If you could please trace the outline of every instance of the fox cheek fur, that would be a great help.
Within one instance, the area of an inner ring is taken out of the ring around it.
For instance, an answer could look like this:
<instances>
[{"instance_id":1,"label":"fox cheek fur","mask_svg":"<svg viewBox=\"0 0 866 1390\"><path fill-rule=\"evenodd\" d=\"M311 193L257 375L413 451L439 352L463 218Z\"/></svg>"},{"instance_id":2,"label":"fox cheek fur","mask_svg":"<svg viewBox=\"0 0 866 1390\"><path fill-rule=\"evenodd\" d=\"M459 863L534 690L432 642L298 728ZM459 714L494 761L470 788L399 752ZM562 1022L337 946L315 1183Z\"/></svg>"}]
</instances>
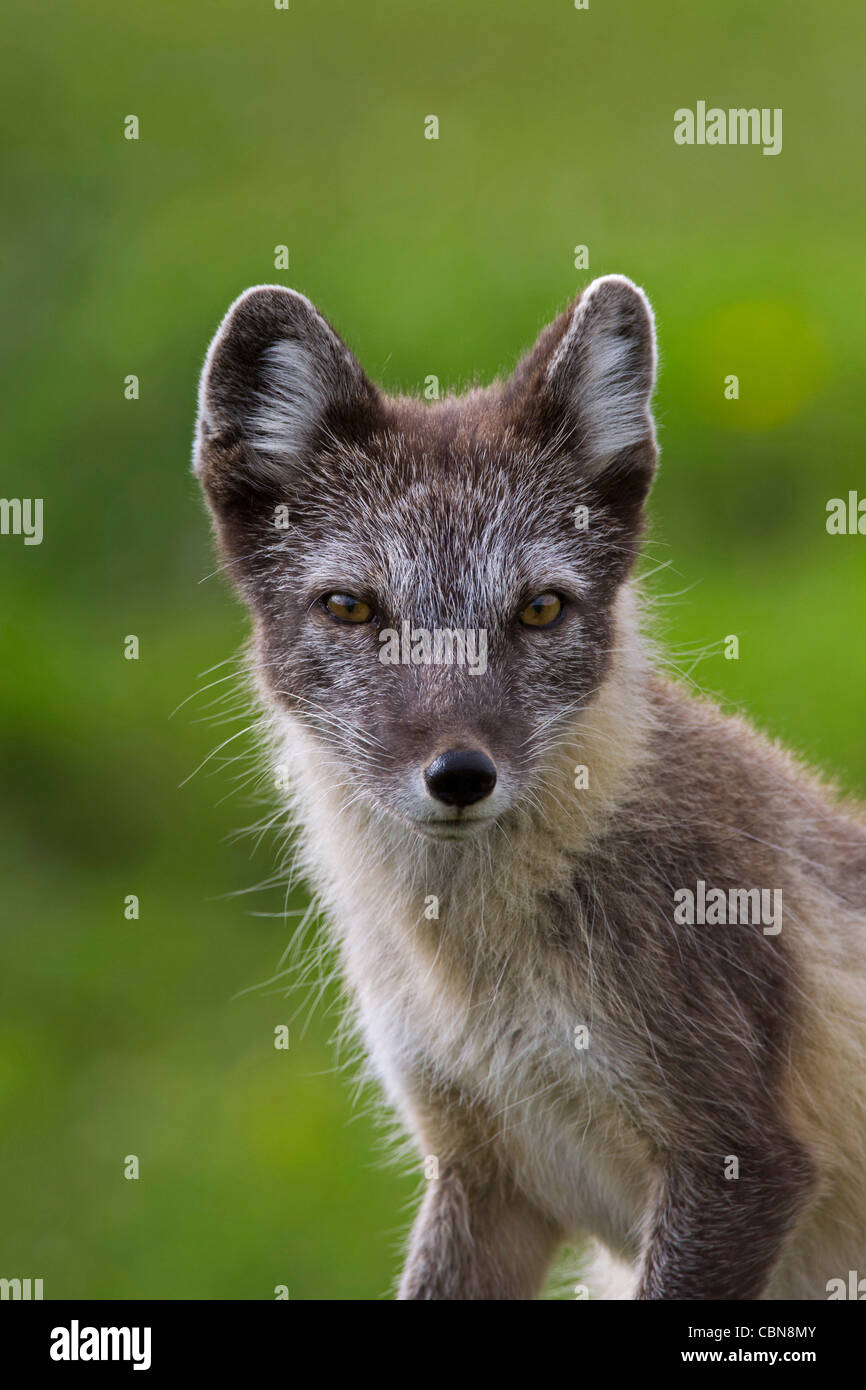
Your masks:
<instances>
[{"instance_id":1,"label":"fox cheek fur","mask_svg":"<svg viewBox=\"0 0 866 1390\"><path fill-rule=\"evenodd\" d=\"M599 1288L610 1298L826 1298L827 1281L866 1264L866 835L862 814L746 726L654 673L631 573L657 456L650 404L656 365L654 322L645 296L622 276L598 279L547 329L508 381L431 404L383 395L307 299L277 286L252 289L235 302L212 343L202 376L195 458L229 572L253 615L255 667L277 761L289 765L300 861L330 920L369 1064L422 1154L437 1160L412 1231L399 1297L410 1299L534 1298L559 1244L587 1233L597 1240ZM760 887L780 892L785 925L770 935L757 920L713 926L674 918L675 893L703 883L732 896ZM408 633L484 634L485 662L382 660L385 637Z\"/></svg>"}]
</instances>

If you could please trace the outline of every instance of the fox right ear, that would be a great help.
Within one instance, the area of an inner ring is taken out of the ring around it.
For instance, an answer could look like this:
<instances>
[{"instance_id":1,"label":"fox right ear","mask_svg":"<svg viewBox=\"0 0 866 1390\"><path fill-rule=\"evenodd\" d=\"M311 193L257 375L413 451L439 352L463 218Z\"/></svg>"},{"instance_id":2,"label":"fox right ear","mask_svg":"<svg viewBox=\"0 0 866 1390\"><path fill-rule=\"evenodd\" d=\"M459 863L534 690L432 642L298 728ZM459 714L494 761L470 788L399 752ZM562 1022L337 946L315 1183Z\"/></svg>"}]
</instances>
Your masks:
<instances>
[{"instance_id":1,"label":"fox right ear","mask_svg":"<svg viewBox=\"0 0 866 1390\"><path fill-rule=\"evenodd\" d=\"M212 502L227 501L240 491L272 494L286 488L294 473L309 461L317 437L326 429L336 430L373 406L378 394L347 347L306 297L282 286L261 286L247 290L230 307L209 348L200 381L194 467Z\"/></svg>"}]
</instances>

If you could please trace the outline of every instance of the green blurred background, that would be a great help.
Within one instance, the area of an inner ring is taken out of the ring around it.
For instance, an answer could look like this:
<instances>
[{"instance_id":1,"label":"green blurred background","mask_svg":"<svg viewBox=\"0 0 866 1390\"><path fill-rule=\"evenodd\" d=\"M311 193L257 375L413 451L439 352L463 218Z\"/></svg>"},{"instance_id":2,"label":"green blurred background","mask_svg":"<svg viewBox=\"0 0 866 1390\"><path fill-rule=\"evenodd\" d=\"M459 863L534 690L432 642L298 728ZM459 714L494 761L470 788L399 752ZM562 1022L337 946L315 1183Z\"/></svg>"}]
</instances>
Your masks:
<instances>
[{"instance_id":1,"label":"green blurred background","mask_svg":"<svg viewBox=\"0 0 866 1390\"><path fill-rule=\"evenodd\" d=\"M863 8L856 3L593 0L587 12L559 3L292 0L289 11L239 0L122 4L20 6L8 16L2 107L4 161L3 495L45 498L44 544L0 537L3 737L0 1065L0 1276L44 1277L46 1297L268 1298L284 1283L293 1298L383 1298L390 1289L416 1178L387 1165L382 1137L333 1046L334 994L251 987L272 978L289 938L280 887L232 897L272 876L277 844L230 835L264 814L232 780L255 770L242 737L180 787L215 745L245 724L199 722L228 683L171 710L230 667L203 673L239 650L246 620L214 570L207 522L188 467L197 375L208 340L230 300L249 284L279 280L310 294L384 385L417 390L429 373L451 388L503 371L589 276L621 270L646 287L657 310L663 357L658 403L664 462L654 497L651 562L659 628L685 670L860 793L865 793L866 538L826 535L826 501L866 484L863 462L866 203L863 188ZM784 108L784 149L676 147L672 112L697 103ZM740 635L740 661L721 659L726 634ZM290 1050L274 1050L274 1027L291 1022ZM740 376L740 401L723 399L726 374ZM140 637L140 660L123 660L125 635ZM140 1181L123 1178L125 1155L139 1155ZM140 117L139 142L122 138L126 115ZM422 138L427 114L440 117L439 142ZM573 268L575 245L589 246L589 273ZM127 374L140 376L140 400L123 399ZM124 898L140 895L140 920L124 919ZM290 270L274 270L276 245L289 245Z\"/></svg>"}]
</instances>

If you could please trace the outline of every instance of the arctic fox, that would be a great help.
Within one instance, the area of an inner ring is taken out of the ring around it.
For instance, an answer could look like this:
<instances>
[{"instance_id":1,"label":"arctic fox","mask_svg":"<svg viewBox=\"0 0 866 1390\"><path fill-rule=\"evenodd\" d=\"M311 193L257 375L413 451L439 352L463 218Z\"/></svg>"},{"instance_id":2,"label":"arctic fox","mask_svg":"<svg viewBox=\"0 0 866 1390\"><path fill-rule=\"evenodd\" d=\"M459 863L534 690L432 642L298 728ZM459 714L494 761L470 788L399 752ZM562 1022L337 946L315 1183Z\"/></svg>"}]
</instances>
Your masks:
<instances>
[{"instance_id":1,"label":"arctic fox","mask_svg":"<svg viewBox=\"0 0 866 1390\"><path fill-rule=\"evenodd\" d=\"M849 1270L866 1270L866 820L783 751L654 670L631 575L658 453L650 407L656 363L654 318L644 293L620 275L594 280L546 330L507 381L430 403L382 394L310 301L284 287L254 287L233 303L208 352L200 390L195 466L212 511L225 564L252 614L257 681L277 732L276 759L291 768L291 800L306 875L334 927L347 987L373 1071L432 1174L413 1228L398 1296L403 1299L529 1299L538 1295L558 1246L593 1236L605 1269L600 1296L646 1299L822 1299ZM484 633L484 668L459 659L460 641Z\"/></svg>"}]
</instances>

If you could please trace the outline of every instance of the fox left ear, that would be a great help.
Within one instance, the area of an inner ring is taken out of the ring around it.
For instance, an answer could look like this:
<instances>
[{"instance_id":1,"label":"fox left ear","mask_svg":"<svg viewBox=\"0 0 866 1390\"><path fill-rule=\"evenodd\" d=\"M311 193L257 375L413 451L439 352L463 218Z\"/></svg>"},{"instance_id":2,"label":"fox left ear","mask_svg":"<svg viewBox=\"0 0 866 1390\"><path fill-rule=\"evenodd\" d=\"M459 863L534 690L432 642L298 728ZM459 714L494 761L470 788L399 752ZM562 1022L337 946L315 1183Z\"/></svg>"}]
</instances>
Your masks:
<instances>
[{"instance_id":1,"label":"fox left ear","mask_svg":"<svg viewBox=\"0 0 866 1390\"><path fill-rule=\"evenodd\" d=\"M615 456L638 445L656 445L650 404L657 364L654 318L646 295L625 276L611 275L594 280L576 302L566 331L547 367L547 384L553 396L575 416L584 464L591 475L598 475Z\"/></svg>"},{"instance_id":2,"label":"fox left ear","mask_svg":"<svg viewBox=\"0 0 866 1390\"><path fill-rule=\"evenodd\" d=\"M563 442L564 450L575 459L583 478L623 507L642 504L655 473L657 452L650 400L655 382L657 358L653 312L644 293L625 276L611 275L595 279L581 294L573 307L543 331L534 349L516 371L511 388L519 411L529 412L531 428Z\"/></svg>"}]
</instances>

